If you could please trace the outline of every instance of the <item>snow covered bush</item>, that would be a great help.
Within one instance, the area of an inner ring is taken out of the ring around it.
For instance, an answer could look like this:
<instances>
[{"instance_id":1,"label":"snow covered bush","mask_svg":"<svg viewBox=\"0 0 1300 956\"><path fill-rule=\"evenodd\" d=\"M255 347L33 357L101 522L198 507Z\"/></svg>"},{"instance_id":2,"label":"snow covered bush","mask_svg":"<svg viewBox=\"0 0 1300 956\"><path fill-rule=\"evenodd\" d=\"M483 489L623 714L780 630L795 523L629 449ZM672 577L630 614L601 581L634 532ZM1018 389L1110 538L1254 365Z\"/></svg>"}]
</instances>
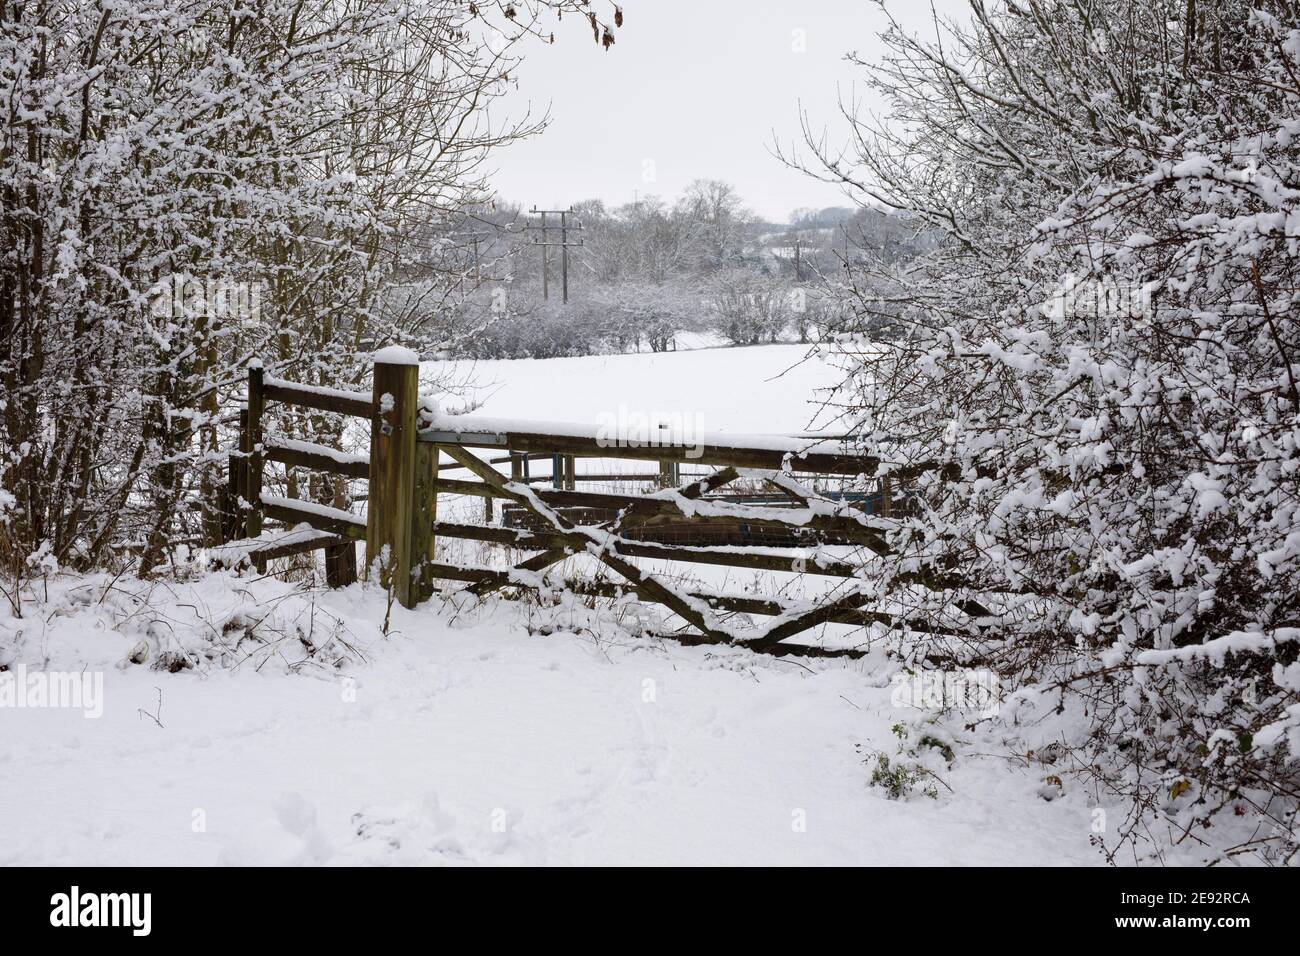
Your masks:
<instances>
[{"instance_id":1,"label":"snow covered bush","mask_svg":"<svg viewBox=\"0 0 1300 956\"><path fill-rule=\"evenodd\" d=\"M191 575L191 580L145 580L102 572L54 575L18 609L0 604L0 668L22 661L32 666L128 670L135 666L175 673L183 670L207 676L222 670L305 675L334 680L341 671L367 659L363 647L382 638L378 631L383 591L354 589L350 594L308 589L268 577L249 579L222 572Z\"/></svg>"},{"instance_id":2,"label":"snow covered bush","mask_svg":"<svg viewBox=\"0 0 1300 956\"><path fill-rule=\"evenodd\" d=\"M47 540L61 565L84 569L110 563L114 546L132 545L147 573L179 539L213 539L211 502L231 424L228 403L250 358L261 357L270 372L333 387L360 383L369 350L393 341L435 340L461 271L450 257L447 224L486 198L481 168L487 150L538 128L526 118L505 126L488 122L485 108L504 90L528 40L553 40L549 15L572 11L608 46L613 34L578 0L529 0L523 2L271 0L251 6L223 0L39 1L0 7L0 494L14 496L3 543L16 561ZM289 474L289 495L333 500L332 482L299 489ZM342 435L339 421L313 421L318 441ZM396 282L420 294L385 295Z\"/></svg>"},{"instance_id":3,"label":"snow covered bush","mask_svg":"<svg viewBox=\"0 0 1300 956\"><path fill-rule=\"evenodd\" d=\"M865 201L906 213L947 237L935 252L911 263L854 266L857 294L859 330L884 317L902 332L888 342L849 333L838 344L855 366L836 398L846 423L882 459L916 506L890 538L896 554L881 564L881 592L940 623L951 636L908 634L908 656L992 668L1019 689L1001 716L1065 747L1068 768L1098 796L1130 799L1135 812L1102 839L1109 854L1153 836L1207 844L1206 859L1250 853L1269 861L1294 860L1300 779L1300 299L1300 6L1290 1L1085 0L971 0L969 20L944 24L930 40L890 28L888 59L861 67L893 109L887 125L856 119L854 161L818 149L823 174L856 185Z\"/></svg>"},{"instance_id":4,"label":"snow covered bush","mask_svg":"<svg viewBox=\"0 0 1300 956\"><path fill-rule=\"evenodd\" d=\"M881 790L888 799L898 800L919 794L936 800L940 795L939 786L950 790L940 774L952 766L956 756L950 743L938 735L939 731L920 726L897 723L890 729L899 742L896 753L892 756L883 750L875 750L868 755L867 762L871 768L870 785Z\"/></svg>"},{"instance_id":5,"label":"snow covered bush","mask_svg":"<svg viewBox=\"0 0 1300 956\"><path fill-rule=\"evenodd\" d=\"M786 330L791 320L792 291L786 283L774 278L736 269L722 274L714 280L714 290L709 302L713 316L714 330L734 345L752 345L777 341Z\"/></svg>"}]
</instances>

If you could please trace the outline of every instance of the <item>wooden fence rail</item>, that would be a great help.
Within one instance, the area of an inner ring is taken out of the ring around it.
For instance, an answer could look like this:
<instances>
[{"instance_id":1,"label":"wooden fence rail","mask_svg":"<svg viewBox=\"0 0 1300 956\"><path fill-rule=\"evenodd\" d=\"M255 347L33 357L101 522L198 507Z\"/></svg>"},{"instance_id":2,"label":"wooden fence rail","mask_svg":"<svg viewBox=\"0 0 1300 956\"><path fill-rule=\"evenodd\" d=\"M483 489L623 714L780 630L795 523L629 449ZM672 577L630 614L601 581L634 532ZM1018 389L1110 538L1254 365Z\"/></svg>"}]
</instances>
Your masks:
<instances>
[{"instance_id":1,"label":"wooden fence rail","mask_svg":"<svg viewBox=\"0 0 1300 956\"><path fill-rule=\"evenodd\" d=\"M609 436L595 429L430 413L418 393L418 364L413 353L390 349L376 357L371 394L307 386L264 375L260 363L250 364L238 449L231 452L227 507L225 555L242 555L263 570L268 559L318 548L326 551L327 582L336 587L357 577L355 543L365 542L365 570L410 608L432 595L439 581L461 581L471 593L559 586L587 596L615 598L627 594L662 605L695 629L667 635L691 643L731 643L773 653L829 653L788 639L824 623L871 624L926 630L930 625L868 608L868 592L859 587L864 565L855 560L812 557L786 546L712 546L652 540L664 523L701 530L738 526L791 542L850 545L869 556L888 554L900 495L887 485L857 499L817 491L807 476L870 479L880 462L854 453L850 442L821 436L770 436L692 440L662 432L637 436ZM633 562L642 559L808 574L843 579L834 596L814 603L690 590ZM348 454L315 442L264 434L263 419L268 402L369 420L369 455ZM266 462L368 483L366 517L335 507L264 494ZM434 558L437 537L477 541L528 554L508 568L456 565ZM439 494L484 498L488 523L481 525L437 520ZM576 473L578 458L654 461L659 471L601 475ZM592 559L620 580L546 577L548 569L579 553ZM651 484L656 490L640 494L577 490L578 482ZM766 487L761 501L726 489L741 478ZM504 500L521 521L506 527L494 521L493 500ZM530 463L550 459L550 476L531 475ZM681 465L707 470L681 483ZM764 624L741 623L736 615L767 617ZM263 535L264 520L288 530ZM486 458L480 448L505 453ZM950 587L946 579L925 586Z\"/></svg>"}]
</instances>

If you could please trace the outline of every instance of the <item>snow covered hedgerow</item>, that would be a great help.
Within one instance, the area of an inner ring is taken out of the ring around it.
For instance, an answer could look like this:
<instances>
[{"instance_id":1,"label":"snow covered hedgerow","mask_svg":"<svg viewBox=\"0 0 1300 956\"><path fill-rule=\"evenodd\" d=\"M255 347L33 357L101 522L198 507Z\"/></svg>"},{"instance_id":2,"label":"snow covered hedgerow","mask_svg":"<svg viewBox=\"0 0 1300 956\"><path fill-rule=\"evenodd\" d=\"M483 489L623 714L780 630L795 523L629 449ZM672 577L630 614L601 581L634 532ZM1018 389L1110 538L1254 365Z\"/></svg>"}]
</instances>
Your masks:
<instances>
[{"instance_id":1,"label":"snow covered hedgerow","mask_svg":"<svg viewBox=\"0 0 1300 956\"><path fill-rule=\"evenodd\" d=\"M267 373L315 387L356 390L371 369L369 344L410 343L437 347L456 331L450 315L465 283L464 250L445 236L491 196L481 175L486 152L540 129L534 120L498 125L483 120L530 42L553 38L552 13L587 13L584 0L548 0L504 6L449 0L377 0L357 5L315 0L270 0L251 6L229 0L119 0L7 6L0 36L0 372L0 500L15 499L0 525L0 562L8 568L47 541L58 565L83 571L133 564L146 574L166 566L178 545L217 540L217 500L250 360L264 359ZM330 505L343 493L333 482L284 477L288 496ZM303 413L275 403L266 411L264 435L303 436ZM312 414L310 435L318 443L343 448L347 436L338 416Z\"/></svg>"},{"instance_id":2,"label":"snow covered hedgerow","mask_svg":"<svg viewBox=\"0 0 1300 956\"><path fill-rule=\"evenodd\" d=\"M22 615L0 604L0 665L19 661L54 669L147 667L154 670L204 674L222 670L309 674L332 679L340 670L365 660L364 647L377 638L378 607L356 608L361 586L346 592L316 592L272 578L245 578L229 573L210 573L189 581L149 581L100 573L85 575L62 572L39 584L29 583L21 596ZM383 597L377 591L365 598L377 606Z\"/></svg>"},{"instance_id":3,"label":"snow covered hedgerow","mask_svg":"<svg viewBox=\"0 0 1300 956\"><path fill-rule=\"evenodd\" d=\"M858 122L859 166L821 156L832 172L858 184L868 200L892 208L945 237L933 254L901 266L855 266L856 308L864 331L885 315L901 332L887 344L848 333L836 346L855 366L836 397L850 429L885 461L909 515L890 536L896 554L877 563L882 585L910 614L942 622L947 635L908 635L904 654L995 670L1014 692L998 719L1054 737L1063 750L1058 771L1088 777L1095 793L1131 799L1136 812L1104 840L1108 854L1158 832L1175 842L1202 843L1206 860L1249 853L1269 862L1294 861L1300 777L1300 226L1300 31L1293 3L1102 2L1083 8L1067 0L1030 0L989 8L975 2L970 26L949 28L941 44L891 29L889 62L866 70L894 111L889 130ZM1242 815L1251 823L1243 837L1230 823Z\"/></svg>"}]
</instances>

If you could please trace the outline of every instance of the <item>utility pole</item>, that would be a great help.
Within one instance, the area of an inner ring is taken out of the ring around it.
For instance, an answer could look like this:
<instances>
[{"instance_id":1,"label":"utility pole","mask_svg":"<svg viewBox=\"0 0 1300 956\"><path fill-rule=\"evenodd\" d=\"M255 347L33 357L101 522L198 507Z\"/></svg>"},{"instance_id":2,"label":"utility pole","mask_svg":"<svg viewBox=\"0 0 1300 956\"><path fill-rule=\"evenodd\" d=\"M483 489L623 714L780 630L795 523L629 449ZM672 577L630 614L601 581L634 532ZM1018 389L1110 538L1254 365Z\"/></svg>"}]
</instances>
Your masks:
<instances>
[{"instance_id":1,"label":"utility pole","mask_svg":"<svg viewBox=\"0 0 1300 956\"><path fill-rule=\"evenodd\" d=\"M542 247L541 253L543 266L542 270L543 292L544 300L549 299L549 261L547 247L545 241L547 236L546 217L548 213L544 211L540 213L541 219Z\"/></svg>"},{"instance_id":2,"label":"utility pole","mask_svg":"<svg viewBox=\"0 0 1300 956\"><path fill-rule=\"evenodd\" d=\"M561 221L561 245L562 267L562 294L564 303L568 303L568 253L567 210L560 213Z\"/></svg>"},{"instance_id":3,"label":"utility pole","mask_svg":"<svg viewBox=\"0 0 1300 956\"><path fill-rule=\"evenodd\" d=\"M585 244L581 240L572 243L569 238L569 230L577 231L584 229L580 221L571 222L569 217L574 215L573 210L540 210L534 207L529 212L540 217L540 224L526 227L540 230L541 235L539 239L534 239L533 244L541 246L543 294L544 299L549 299L549 259L548 250L552 245L561 247L562 288L563 302L568 303L568 248ZM557 226L547 224L547 215L558 215L561 223ZM550 240L549 230L560 229L560 242L555 242Z\"/></svg>"}]
</instances>

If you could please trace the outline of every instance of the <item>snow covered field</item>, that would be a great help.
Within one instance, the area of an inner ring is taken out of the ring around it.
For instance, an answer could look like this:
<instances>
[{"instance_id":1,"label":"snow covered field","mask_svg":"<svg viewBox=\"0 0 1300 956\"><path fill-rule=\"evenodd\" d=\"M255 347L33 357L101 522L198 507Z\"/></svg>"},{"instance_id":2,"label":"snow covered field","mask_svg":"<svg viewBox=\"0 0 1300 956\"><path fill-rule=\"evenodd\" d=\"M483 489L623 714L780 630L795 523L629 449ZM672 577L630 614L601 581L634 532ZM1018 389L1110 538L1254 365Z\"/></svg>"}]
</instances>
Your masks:
<instances>
[{"instance_id":1,"label":"snow covered field","mask_svg":"<svg viewBox=\"0 0 1300 956\"><path fill-rule=\"evenodd\" d=\"M938 796L891 800L869 784L868 752L896 749L892 726L921 712L893 706L885 661L807 663L633 641L599 642L588 632L529 636L510 606L468 624L450 609L394 610L391 634L383 637L384 596L362 588L300 596L281 583L218 574L192 584L153 587L101 578L52 587L50 603L30 606L22 621L0 616L0 645L34 669L104 672L102 718L88 719L77 709L0 710L0 823L8 834L0 850L2 864L534 864L539 863L1074 864L1098 861L1088 842L1092 812L1077 792L1049 803L1035 795L1042 776L995 755L997 742L967 735L975 752L942 769ZM339 669L314 665L298 630L320 648L328 635L345 638L357 656ZM199 665L172 675L148 666L167 651L193 654ZM244 662L231 668L205 658L222 646ZM124 660L141 639L150 647L144 666Z\"/></svg>"},{"instance_id":2,"label":"snow covered field","mask_svg":"<svg viewBox=\"0 0 1300 956\"><path fill-rule=\"evenodd\" d=\"M842 378L836 368L804 345L780 344L737 348L704 348L672 352L590 356L542 360L524 360L425 362L421 378L452 393L446 402L449 411L457 401L478 406L474 411L485 416L536 419L600 426L603 417L624 412L683 418L704 432L795 433L827 424L818 401Z\"/></svg>"}]
</instances>

